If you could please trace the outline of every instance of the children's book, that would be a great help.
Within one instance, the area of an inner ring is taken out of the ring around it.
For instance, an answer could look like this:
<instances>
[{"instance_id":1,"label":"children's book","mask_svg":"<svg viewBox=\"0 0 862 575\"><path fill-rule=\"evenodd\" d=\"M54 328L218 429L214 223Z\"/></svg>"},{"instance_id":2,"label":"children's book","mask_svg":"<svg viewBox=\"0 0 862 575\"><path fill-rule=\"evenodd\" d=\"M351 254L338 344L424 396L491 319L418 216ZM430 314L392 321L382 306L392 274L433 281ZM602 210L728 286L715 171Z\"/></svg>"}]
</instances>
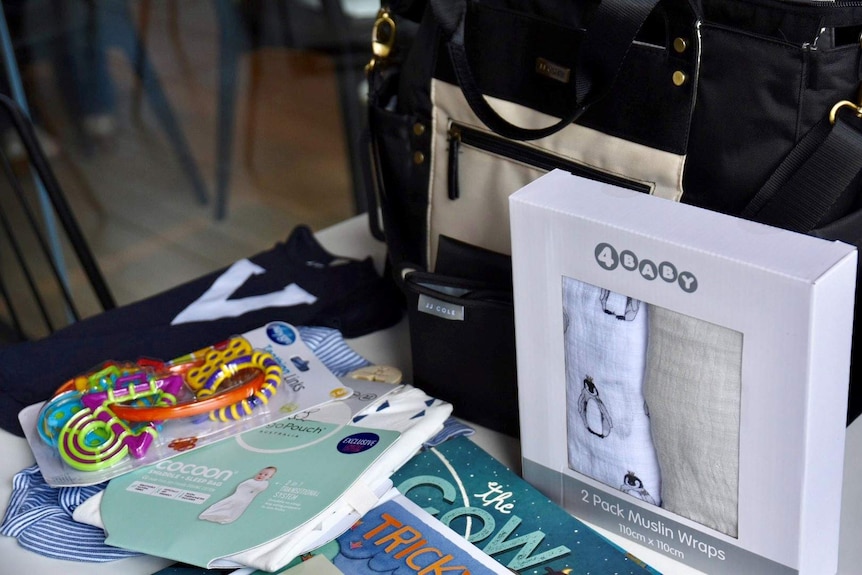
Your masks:
<instances>
[{"instance_id":1,"label":"children's book","mask_svg":"<svg viewBox=\"0 0 862 575\"><path fill-rule=\"evenodd\" d=\"M658 575L657 571L608 540L558 506L467 438L458 437L416 455L392 476L396 489L424 513L427 522L439 524L437 528L465 543L471 543L480 554L489 556L504 568L503 573L526 575L588 575L599 574L634 575ZM304 561L323 555L346 575L387 575L419 572L377 559L364 564L345 560L352 554L351 545L360 545L356 533L361 524L330 543L287 564L277 575L298 575ZM268 575L256 570L252 575Z\"/></svg>"},{"instance_id":2,"label":"children's book","mask_svg":"<svg viewBox=\"0 0 862 575\"><path fill-rule=\"evenodd\" d=\"M276 572L277 575L302 575L306 573L341 573L345 575L386 575L424 573L443 573L454 575L511 575L511 571L468 542L400 493L393 491L391 497L367 513L350 529L333 541L293 561L284 568ZM268 575L257 570L253 575ZM311 569L313 563L317 569Z\"/></svg>"},{"instance_id":3,"label":"children's book","mask_svg":"<svg viewBox=\"0 0 862 575\"><path fill-rule=\"evenodd\" d=\"M395 487L409 499L421 506L440 521L514 572L523 575L551 575L555 574L584 575L600 573L639 574L658 573L642 561L623 550L561 508L466 437L459 437L416 455L392 477Z\"/></svg>"},{"instance_id":4,"label":"children's book","mask_svg":"<svg viewBox=\"0 0 862 575\"><path fill-rule=\"evenodd\" d=\"M126 474L111 481L104 493L100 509L108 544L209 568L214 561L252 549L313 523L335 501L348 492L362 474L395 443L400 433L311 420L284 419L226 440Z\"/></svg>"}]
</instances>

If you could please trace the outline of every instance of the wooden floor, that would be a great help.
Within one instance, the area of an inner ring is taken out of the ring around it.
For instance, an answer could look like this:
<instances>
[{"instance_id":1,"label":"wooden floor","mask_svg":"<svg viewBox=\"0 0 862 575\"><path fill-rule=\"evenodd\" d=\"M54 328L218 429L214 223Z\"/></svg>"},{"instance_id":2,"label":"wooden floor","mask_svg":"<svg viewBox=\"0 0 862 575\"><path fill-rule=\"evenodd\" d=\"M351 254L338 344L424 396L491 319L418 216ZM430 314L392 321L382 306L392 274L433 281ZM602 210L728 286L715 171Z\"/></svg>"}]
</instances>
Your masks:
<instances>
[{"instance_id":1,"label":"wooden floor","mask_svg":"<svg viewBox=\"0 0 862 575\"><path fill-rule=\"evenodd\" d=\"M58 93L51 66L37 61L23 68L31 107L36 108L42 125L60 144L60 153L51 161L118 304L138 300L260 251L285 238L294 226L305 223L317 231L354 214L355 209L332 60L325 56L280 48L269 48L241 55L227 217L215 220L217 93L219 79L216 19L211 0L184 0L180 2L151 2L147 40L149 54L205 182L210 201L200 203L162 128L138 88L133 66L126 54L111 49L108 53L108 67L117 97L115 134L88 151L75 136L62 94ZM71 269L72 283L82 283L81 273ZM249 76L253 62L260 73L253 79Z\"/></svg>"}]
</instances>

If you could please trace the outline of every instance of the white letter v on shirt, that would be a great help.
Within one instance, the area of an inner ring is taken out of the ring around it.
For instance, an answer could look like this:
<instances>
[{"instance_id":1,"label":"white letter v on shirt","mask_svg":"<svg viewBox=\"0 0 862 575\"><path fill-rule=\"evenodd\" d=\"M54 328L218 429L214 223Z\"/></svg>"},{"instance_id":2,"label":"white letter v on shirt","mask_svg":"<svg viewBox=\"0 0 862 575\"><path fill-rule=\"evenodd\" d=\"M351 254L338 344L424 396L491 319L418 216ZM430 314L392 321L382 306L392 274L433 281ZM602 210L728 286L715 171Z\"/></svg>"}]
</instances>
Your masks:
<instances>
[{"instance_id":1,"label":"white letter v on shirt","mask_svg":"<svg viewBox=\"0 0 862 575\"><path fill-rule=\"evenodd\" d=\"M247 259L242 259L234 263L213 283L211 287L172 320L171 325L200 321L210 321L230 317L236 317L248 312L271 307L286 307L304 304L313 304L318 299L293 282L279 291L233 300L228 298L252 276L267 272L266 270Z\"/></svg>"}]
</instances>

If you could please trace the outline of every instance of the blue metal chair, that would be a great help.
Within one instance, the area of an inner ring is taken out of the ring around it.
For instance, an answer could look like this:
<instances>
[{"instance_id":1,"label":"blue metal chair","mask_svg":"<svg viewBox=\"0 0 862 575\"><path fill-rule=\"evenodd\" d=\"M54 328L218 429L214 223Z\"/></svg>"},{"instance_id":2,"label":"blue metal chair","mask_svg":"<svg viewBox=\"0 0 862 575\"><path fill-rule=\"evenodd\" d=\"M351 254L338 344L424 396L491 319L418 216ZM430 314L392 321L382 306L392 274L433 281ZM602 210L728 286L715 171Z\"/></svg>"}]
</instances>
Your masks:
<instances>
[{"instance_id":1,"label":"blue metal chair","mask_svg":"<svg viewBox=\"0 0 862 575\"><path fill-rule=\"evenodd\" d=\"M65 63L63 51L74 43L76 47L86 50L93 61L104 58L104 52L111 47L118 48L132 63L146 98L191 185L196 198L202 204L207 204L209 200L207 189L179 122L146 53L145 45L125 0L29 0L9 7L20 13L21 28L13 38L7 25L0 26L1 41L10 49L4 53L8 83L13 88L12 97L22 105L23 101L14 90L22 84L17 66L9 67L10 58L13 63L16 54L31 55L46 55L52 58L58 66L74 64L79 75L106 73L88 61ZM87 89L78 89L63 96L81 101L87 98ZM5 10L2 0L0 0L0 11ZM81 138L84 145L88 144L86 138ZM106 77L100 81L111 81ZM24 104L25 112L30 112Z\"/></svg>"},{"instance_id":2,"label":"blue metal chair","mask_svg":"<svg viewBox=\"0 0 862 575\"><path fill-rule=\"evenodd\" d=\"M0 181L0 316L7 338L11 334L19 341L38 338L82 317L78 302L85 297L94 299L100 312L115 307L115 301L73 213L35 135L32 124L19 105L7 96L0 94L0 116L12 126L26 154L28 170L17 167L0 150L0 170L4 176ZM56 247L50 241L48 229L55 221L59 223L59 229L50 230L58 238L61 251L70 251L86 281L84 286L73 286L63 260L62 266L58 264ZM40 192L48 201L40 206Z\"/></svg>"}]
</instances>

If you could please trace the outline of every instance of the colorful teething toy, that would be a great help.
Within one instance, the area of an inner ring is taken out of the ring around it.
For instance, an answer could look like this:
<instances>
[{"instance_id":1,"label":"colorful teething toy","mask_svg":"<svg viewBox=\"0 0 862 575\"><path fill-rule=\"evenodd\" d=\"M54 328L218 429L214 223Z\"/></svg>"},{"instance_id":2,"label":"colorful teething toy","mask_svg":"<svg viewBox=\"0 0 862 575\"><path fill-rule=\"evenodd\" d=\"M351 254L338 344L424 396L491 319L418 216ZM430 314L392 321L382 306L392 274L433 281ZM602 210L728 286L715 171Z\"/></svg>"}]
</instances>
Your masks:
<instances>
[{"instance_id":1,"label":"colorful teething toy","mask_svg":"<svg viewBox=\"0 0 862 575\"><path fill-rule=\"evenodd\" d=\"M238 419L249 414L258 405L265 404L276 391L281 381L282 368L269 353L253 350L248 341L241 337L234 337L218 348L214 348L205 353L203 363L187 370L184 377L187 386L195 391L195 398L166 406L142 406L117 405L112 409L118 417L131 422L140 422L181 418L207 414L215 421L226 421ZM231 382L231 386L226 389L226 382Z\"/></svg>"},{"instance_id":2,"label":"colorful teething toy","mask_svg":"<svg viewBox=\"0 0 862 575\"><path fill-rule=\"evenodd\" d=\"M75 414L83 408L80 399L82 394L74 389L58 390L58 391L40 411L37 423L37 430L43 441L49 445L55 446L60 431Z\"/></svg>"},{"instance_id":3,"label":"colorful teething toy","mask_svg":"<svg viewBox=\"0 0 862 575\"><path fill-rule=\"evenodd\" d=\"M228 340L223 349L214 348L207 352L201 366L190 369L185 376L186 383L193 391L197 392L207 384L216 373L220 370L221 366L239 357L248 355L252 353L252 348L249 342L245 338L239 337L235 337Z\"/></svg>"},{"instance_id":4,"label":"colorful teething toy","mask_svg":"<svg viewBox=\"0 0 862 575\"><path fill-rule=\"evenodd\" d=\"M135 431L128 424L112 415L105 407L99 407L95 412L85 409L76 413L60 431L57 447L63 460L73 468L85 471L94 471L115 465L130 454L135 457L141 458L153 441L156 431L152 425L146 425Z\"/></svg>"},{"instance_id":5,"label":"colorful teething toy","mask_svg":"<svg viewBox=\"0 0 862 575\"><path fill-rule=\"evenodd\" d=\"M155 422L134 428L113 413L112 408L119 399L132 400L157 397L157 401L171 401L182 387L183 383L181 376L171 375L161 379L151 380L143 372L117 378L115 388L81 394L80 400L84 407L73 414L60 430L57 442L58 451L65 462L74 468L86 471L97 470L116 464L128 455L138 459L144 456L157 434Z\"/></svg>"},{"instance_id":6,"label":"colorful teething toy","mask_svg":"<svg viewBox=\"0 0 862 575\"><path fill-rule=\"evenodd\" d=\"M252 397L259 392L265 381L262 373L256 373L251 379L238 386L200 400L196 398L179 402L175 405L144 407L121 405L115 405L112 409L117 416L127 421L134 422L143 422L155 420L167 420L194 416L208 413L242 401Z\"/></svg>"},{"instance_id":7,"label":"colorful teething toy","mask_svg":"<svg viewBox=\"0 0 862 575\"><path fill-rule=\"evenodd\" d=\"M46 443L56 447L64 461L77 470L94 471L115 465L128 456L142 459L158 434L158 425L165 420L208 414L209 419L223 422L240 419L267 402L277 391L282 379L282 365L269 353L254 349L245 338L237 337L167 362L145 359L133 364L107 362L92 372L75 377L63 384L41 410L37 424L38 433ZM195 394L189 399L182 399L184 385Z\"/></svg>"},{"instance_id":8,"label":"colorful teething toy","mask_svg":"<svg viewBox=\"0 0 862 575\"><path fill-rule=\"evenodd\" d=\"M210 419L214 421L223 421L236 420L248 415L259 405L265 405L276 392L282 380L282 368L270 353L255 351L250 355L239 357L226 363L223 368L224 372L236 373L251 369L262 370L264 379L262 386L250 397L241 401L214 411L210 412ZM201 392L216 388L220 385L225 377L215 373L207 382Z\"/></svg>"},{"instance_id":9,"label":"colorful teething toy","mask_svg":"<svg viewBox=\"0 0 862 575\"><path fill-rule=\"evenodd\" d=\"M82 395L81 401L84 406L93 410L101 406L112 406L121 402L127 402L145 399L153 400L153 405L170 405L177 402L177 397L183 386L183 378L178 375L168 375L159 379L150 379L146 373L140 372L124 376L116 380L114 387L101 391L93 391Z\"/></svg>"}]
</instances>

